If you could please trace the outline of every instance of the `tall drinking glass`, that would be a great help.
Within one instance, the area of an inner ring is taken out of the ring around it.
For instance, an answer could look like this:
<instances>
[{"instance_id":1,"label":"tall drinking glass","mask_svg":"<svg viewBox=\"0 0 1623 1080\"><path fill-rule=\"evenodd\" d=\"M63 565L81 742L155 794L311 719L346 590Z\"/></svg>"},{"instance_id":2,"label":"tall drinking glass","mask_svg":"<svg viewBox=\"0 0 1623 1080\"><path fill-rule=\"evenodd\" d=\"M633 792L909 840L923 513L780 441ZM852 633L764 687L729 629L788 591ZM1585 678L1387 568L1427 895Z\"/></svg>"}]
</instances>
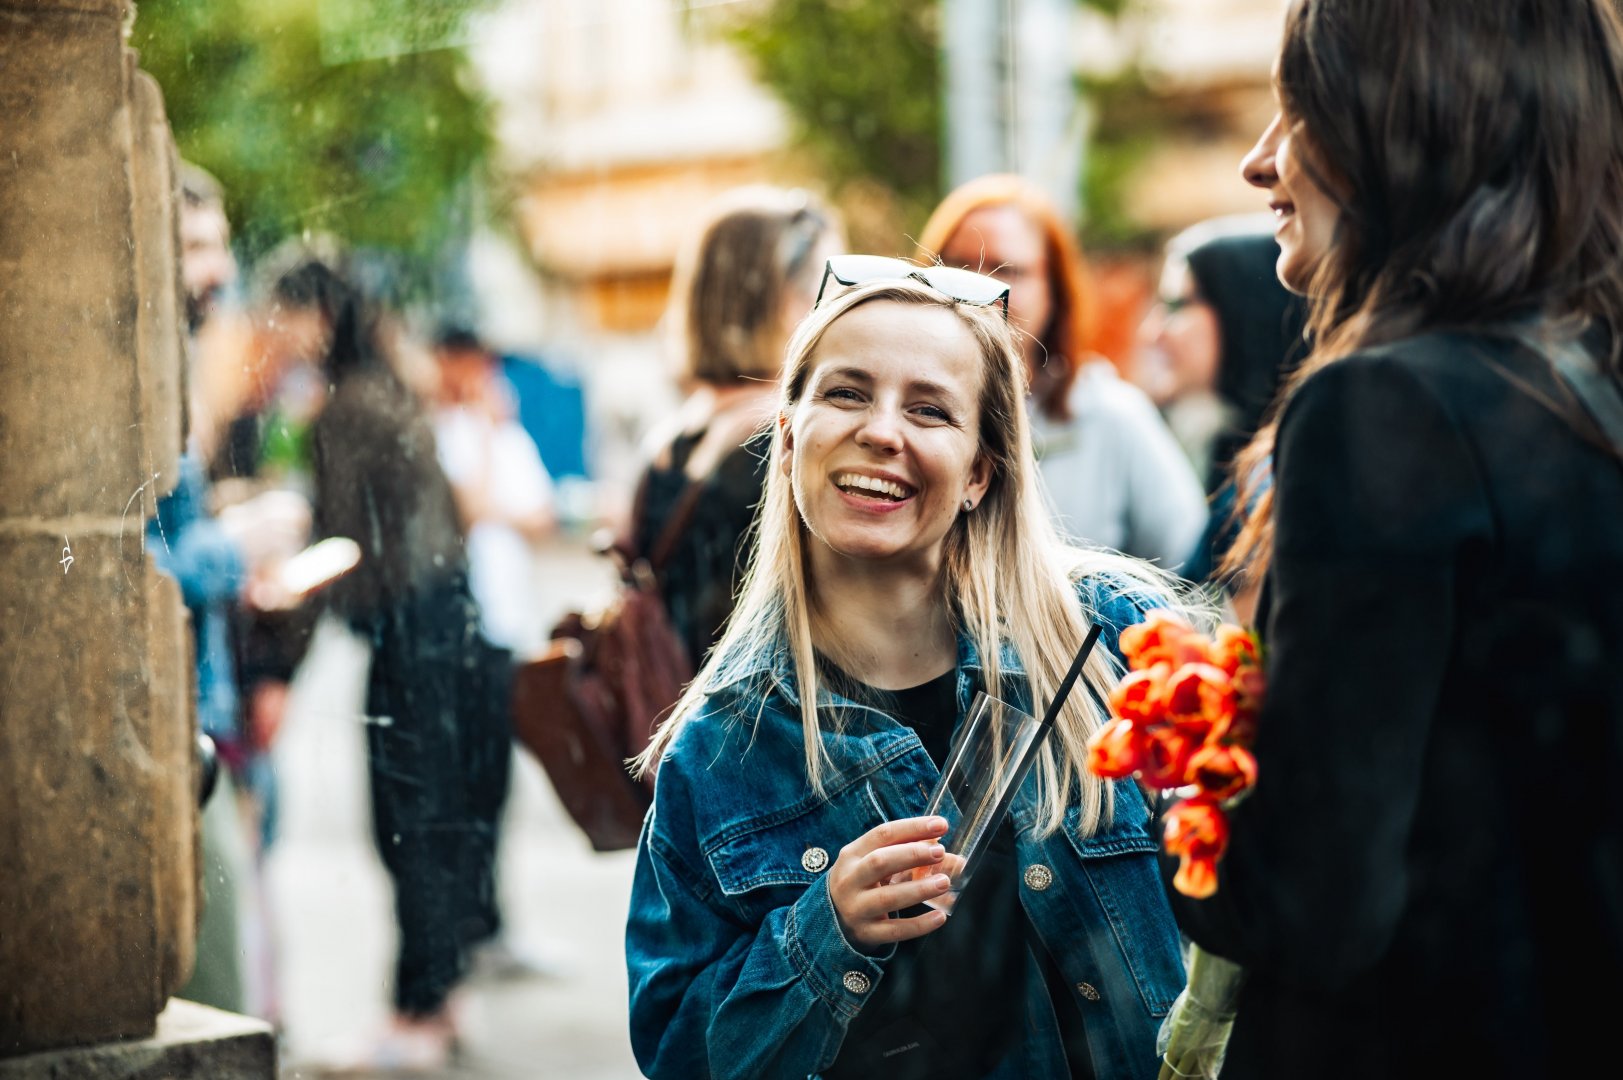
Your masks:
<instances>
[{"instance_id":1,"label":"tall drinking glass","mask_svg":"<svg viewBox=\"0 0 1623 1080\"><path fill-rule=\"evenodd\" d=\"M949 913L978 865L977 857L1001 824L1035 756L1034 752L1046 725L1024 711L983 692L978 692L949 752L941 778L931 796L925 815L939 815L948 821L948 830L941 840L946 853L940 867L920 867L914 872L917 879L945 872L951 881L950 891L925 903Z\"/></svg>"}]
</instances>

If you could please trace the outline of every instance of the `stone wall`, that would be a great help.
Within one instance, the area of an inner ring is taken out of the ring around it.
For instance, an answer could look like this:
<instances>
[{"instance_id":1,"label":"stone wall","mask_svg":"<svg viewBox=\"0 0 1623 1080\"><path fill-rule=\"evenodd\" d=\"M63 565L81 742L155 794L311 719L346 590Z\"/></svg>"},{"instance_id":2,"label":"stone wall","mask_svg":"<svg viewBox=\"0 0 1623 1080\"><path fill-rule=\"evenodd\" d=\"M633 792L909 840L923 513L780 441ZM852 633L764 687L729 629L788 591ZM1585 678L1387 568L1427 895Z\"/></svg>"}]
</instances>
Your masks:
<instances>
[{"instance_id":1,"label":"stone wall","mask_svg":"<svg viewBox=\"0 0 1623 1080\"><path fill-rule=\"evenodd\" d=\"M182 360L174 191L175 159L159 92L124 44L124 0L0 0L0 304L0 998L0 1055L151 1034L169 996L190 972L197 911L196 757L191 711L191 651L179 592L145 556L144 526L158 495L173 486L181 443Z\"/></svg>"}]
</instances>

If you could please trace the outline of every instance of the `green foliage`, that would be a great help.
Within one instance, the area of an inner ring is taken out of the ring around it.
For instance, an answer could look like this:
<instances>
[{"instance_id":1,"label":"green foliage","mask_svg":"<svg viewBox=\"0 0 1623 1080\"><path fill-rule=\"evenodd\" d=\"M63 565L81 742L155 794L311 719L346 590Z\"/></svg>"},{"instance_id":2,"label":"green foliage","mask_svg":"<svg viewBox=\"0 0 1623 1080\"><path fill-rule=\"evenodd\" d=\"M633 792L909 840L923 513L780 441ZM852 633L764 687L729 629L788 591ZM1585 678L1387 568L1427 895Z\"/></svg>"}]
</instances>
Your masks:
<instances>
[{"instance_id":1,"label":"green foliage","mask_svg":"<svg viewBox=\"0 0 1623 1080\"><path fill-rule=\"evenodd\" d=\"M1083 229L1085 245L1090 248L1127 248L1152 246L1159 238L1127 213L1125 205L1129 188L1149 155L1166 137L1170 125L1163 106L1146 86L1140 72L1130 67L1120 75L1107 80L1084 81L1080 88L1096 119L1084 163L1082 201L1087 210Z\"/></svg>"},{"instance_id":2,"label":"green foliage","mask_svg":"<svg viewBox=\"0 0 1623 1080\"><path fill-rule=\"evenodd\" d=\"M798 141L814 155L839 185L855 180L876 180L895 194L909 220L921 220L941 195L942 113L938 21L940 0L773 0L732 28L731 37L755 63L759 77L781 98L796 119Z\"/></svg>"},{"instance_id":3,"label":"green foliage","mask_svg":"<svg viewBox=\"0 0 1623 1080\"><path fill-rule=\"evenodd\" d=\"M371 58L356 28L323 23L324 0L141 0L131 43L162 88L180 154L220 178L241 249L251 259L289 236L307 231L332 233L353 244L395 253L420 266L435 260L466 234L470 185L480 179L490 140L486 104L471 90L460 51L442 46Z\"/></svg>"},{"instance_id":4,"label":"green foliage","mask_svg":"<svg viewBox=\"0 0 1623 1080\"><path fill-rule=\"evenodd\" d=\"M758 75L785 103L797 121L797 142L812 154L838 189L853 182L877 183L895 196L899 225L916 229L943 195L943 98L940 46L941 0L764 0L730 28L730 36L754 62ZM1141 100L1142 84L1132 72L1119 81L1083 88L1103 121L1100 135L1088 153L1083 188L1090 236L1110 243L1137 240L1137 228L1121 214L1122 196L1129 174L1154 142L1154 131L1109 122L1114 105ZM1141 0L1078 0L1085 5L1114 18ZM1134 109L1135 124L1144 110Z\"/></svg>"}]
</instances>

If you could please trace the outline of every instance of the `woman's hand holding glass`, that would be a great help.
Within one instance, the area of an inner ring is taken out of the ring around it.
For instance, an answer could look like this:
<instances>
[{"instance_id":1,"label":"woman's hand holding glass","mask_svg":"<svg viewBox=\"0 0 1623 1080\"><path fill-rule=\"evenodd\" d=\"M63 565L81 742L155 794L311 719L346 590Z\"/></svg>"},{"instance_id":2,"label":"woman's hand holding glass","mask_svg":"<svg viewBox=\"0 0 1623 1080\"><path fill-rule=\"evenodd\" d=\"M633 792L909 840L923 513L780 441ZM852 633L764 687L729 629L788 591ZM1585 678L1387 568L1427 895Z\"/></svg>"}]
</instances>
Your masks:
<instances>
[{"instance_id":1,"label":"woman's hand holding glass","mask_svg":"<svg viewBox=\"0 0 1623 1080\"><path fill-rule=\"evenodd\" d=\"M916 817L882 823L843 847L829 871L829 893L845 936L854 945L867 951L895 942L920 937L937 929L946 921L946 914L938 909L913 917L891 917L895 913L940 897L949 890L951 883L942 864L946 852L938 840L947 832L948 822L941 817Z\"/></svg>"}]
</instances>

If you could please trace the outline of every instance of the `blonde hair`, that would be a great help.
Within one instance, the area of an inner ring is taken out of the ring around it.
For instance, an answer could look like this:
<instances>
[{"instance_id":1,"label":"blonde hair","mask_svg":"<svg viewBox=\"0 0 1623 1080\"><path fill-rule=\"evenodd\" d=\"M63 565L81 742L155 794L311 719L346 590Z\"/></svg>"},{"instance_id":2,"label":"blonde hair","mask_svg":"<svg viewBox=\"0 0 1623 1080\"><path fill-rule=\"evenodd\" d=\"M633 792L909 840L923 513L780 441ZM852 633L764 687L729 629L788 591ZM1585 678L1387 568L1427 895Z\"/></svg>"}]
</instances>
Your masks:
<instances>
[{"instance_id":1,"label":"blonde hair","mask_svg":"<svg viewBox=\"0 0 1623 1080\"><path fill-rule=\"evenodd\" d=\"M812 256L823 237L836 227L832 214L803 191L790 191L762 185L734 189L713 205L703 226L679 257L674 276L670 312L682 381L724 384L741 379L774 379L779 372L784 293L797 285L809 294L811 276L822 268Z\"/></svg>"},{"instance_id":2,"label":"blonde hair","mask_svg":"<svg viewBox=\"0 0 1623 1080\"><path fill-rule=\"evenodd\" d=\"M782 414L792 414L806 388L820 340L834 322L860 305L881 301L940 306L954 311L973 335L985 365L979 404L980 451L991 466L990 486L974 512L960 515L947 534L942 564L949 608L956 629L971 637L983 662L984 687L994 694L1001 684L1000 647L1006 641L1026 671L1035 708L1045 707L1068 668L1092 616L1079 601L1076 585L1084 576L1111 575L1123 589L1172 595L1171 578L1147 564L1114 553L1066 547L1054 528L1040 490L1025 411L1026 375L1023 359L999 309L959 304L924 286L905 281L868 284L827 300L800 325L790 343L782 381ZM786 636L799 689L808 781L818 793L831 764L822 743L820 713L836 731L842 722L819 685L805 524L799 516L786 470L783 425L775 425L752 565L721 642L635 765L645 776L704 700L706 684L729 656L768 649ZM1092 834L1110 816L1110 786L1084 769L1086 739L1107 720L1099 705L1120 674L1109 650L1097 649L1082 673L1093 694L1079 686L1069 697L1037 764L1040 828L1045 834L1062 826L1067 807L1079 791L1082 835Z\"/></svg>"}]
</instances>

